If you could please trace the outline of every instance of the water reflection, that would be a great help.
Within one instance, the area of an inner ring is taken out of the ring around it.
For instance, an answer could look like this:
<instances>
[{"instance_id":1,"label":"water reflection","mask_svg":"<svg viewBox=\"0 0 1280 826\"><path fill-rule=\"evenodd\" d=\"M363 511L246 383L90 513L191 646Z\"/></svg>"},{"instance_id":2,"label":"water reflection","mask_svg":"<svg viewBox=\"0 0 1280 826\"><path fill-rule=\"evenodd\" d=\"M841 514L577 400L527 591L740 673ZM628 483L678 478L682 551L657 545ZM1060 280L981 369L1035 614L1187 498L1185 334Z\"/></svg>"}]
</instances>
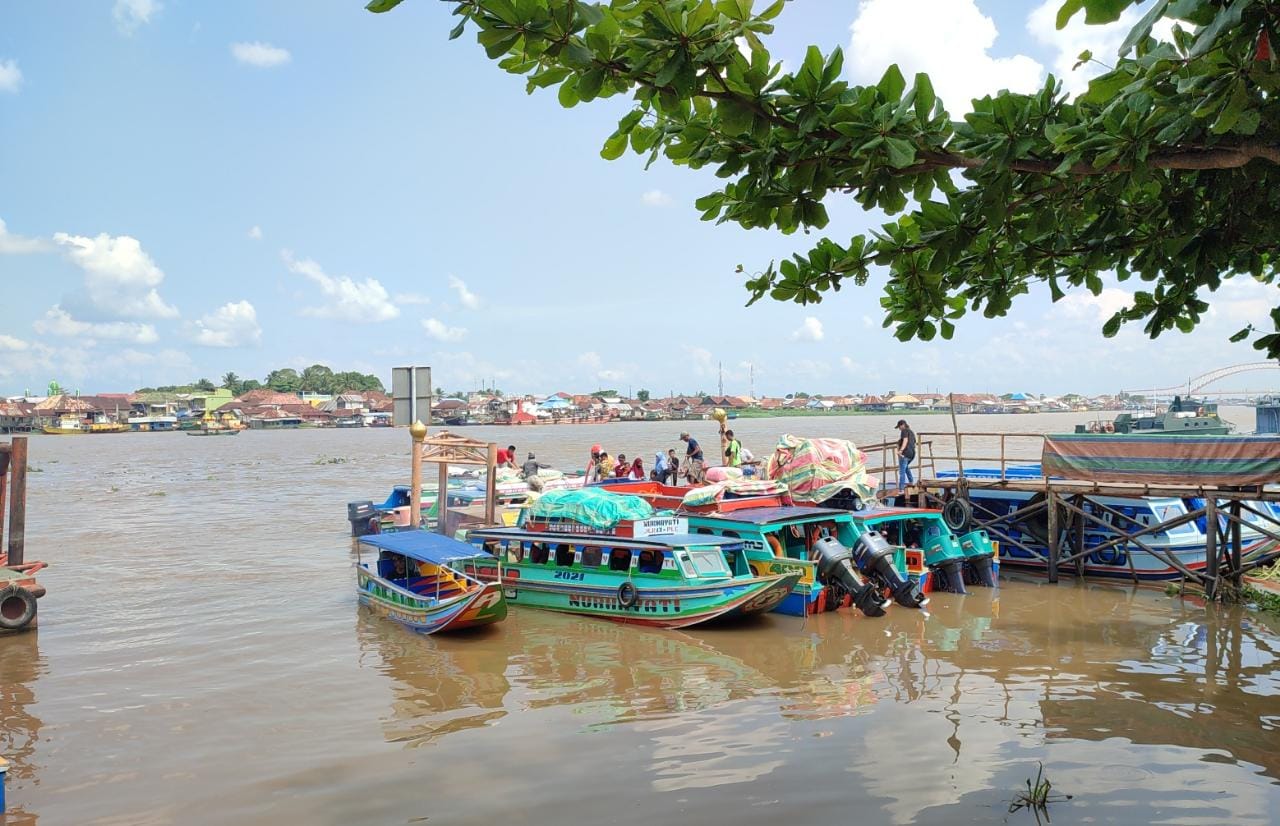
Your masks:
<instances>
[{"instance_id":1,"label":"water reflection","mask_svg":"<svg viewBox=\"0 0 1280 826\"><path fill-rule=\"evenodd\" d=\"M15 797L22 797L26 787L37 784L39 766L36 755L42 721L33 713L37 698L36 682L47 667L40 653L38 631L18 634L0 635L0 755L10 761L8 784L10 807L7 820L0 814L0 821L9 826L36 823L35 813L17 804Z\"/></svg>"}]
</instances>

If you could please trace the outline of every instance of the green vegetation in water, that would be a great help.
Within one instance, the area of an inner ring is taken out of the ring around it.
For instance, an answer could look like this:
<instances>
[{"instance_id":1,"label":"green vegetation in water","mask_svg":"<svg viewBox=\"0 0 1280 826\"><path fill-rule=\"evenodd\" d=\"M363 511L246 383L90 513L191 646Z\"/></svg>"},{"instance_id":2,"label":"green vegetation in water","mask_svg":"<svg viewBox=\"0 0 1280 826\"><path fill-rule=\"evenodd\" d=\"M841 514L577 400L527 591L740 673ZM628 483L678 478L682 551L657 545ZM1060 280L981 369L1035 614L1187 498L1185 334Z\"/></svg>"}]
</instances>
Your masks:
<instances>
[{"instance_id":1,"label":"green vegetation in water","mask_svg":"<svg viewBox=\"0 0 1280 826\"><path fill-rule=\"evenodd\" d=\"M43 468L36 466L28 465L26 471L28 473L40 473L44 472Z\"/></svg>"},{"instance_id":2,"label":"green vegetation in water","mask_svg":"<svg viewBox=\"0 0 1280 826\"><path fill-rule=\"evenodd\" d=\"M316 459L313 463L315 465L338 464L346 463L348 459L344 457L323 457L323 456Z\"/></svg>"},{"instance_id":3,"label":"green vegetation in water","mask_svg":"<svg viewBox=\"0 0 1280 826\"><path fill-rule=\"evenodd\" d=\"M1026 782L1026 791L1019 790L1010 804L1009 809L1010 815L1026 808L1033 813L1037 823L1041 823L1041 815L1044 815L1044 822L1049 822L1048 805L1054 802L1063 802L1072 798L1070 794L1052 794L1052 785L1048 778L1044 776L1044 769L1041 763L1034 781L1029 777Z\"/></svg>"},{"instance_id":4,"label":"green vegetation in water","mask_svg":"<svg viewBox=\"0 0 1280 826\"><path fill-rule=\"evenodd\" d=\"M153 491L148 494L149 496L158 497L162 497L167 496L167 492L163 490L156 490L158 491Z\"/></svg>"},{"instance_id":5,"label":"green vegetation in water","mask_svg":"<svg viewBox=\"0 0 1280 826\"><path fill-rule=\"evenodd\" d=\"M115 493L119 492L120 488L114 485L109 488L109 492L114 493Z\"/></svg>"}]
</instances>

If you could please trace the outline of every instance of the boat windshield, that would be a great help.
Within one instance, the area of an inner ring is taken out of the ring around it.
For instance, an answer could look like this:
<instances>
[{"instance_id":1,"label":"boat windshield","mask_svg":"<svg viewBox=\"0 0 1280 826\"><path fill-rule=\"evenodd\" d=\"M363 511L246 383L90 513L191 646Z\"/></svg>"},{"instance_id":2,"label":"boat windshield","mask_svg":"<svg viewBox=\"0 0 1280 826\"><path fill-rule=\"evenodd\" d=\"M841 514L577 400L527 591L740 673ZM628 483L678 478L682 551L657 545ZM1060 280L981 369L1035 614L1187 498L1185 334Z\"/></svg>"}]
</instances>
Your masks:
<instances>
[{"instance_id":1,"label":"boat windshield","mask_svg":"<svg viewBox=\"0 0 1280 826\"><path fill-rule=\"evenodd\" d=\"M708 548L690 548L685 555L694 575L706 577L723 576L727 577L732 574L725 563L723 555L720 550Z\"/></svg>"}]
</instances>

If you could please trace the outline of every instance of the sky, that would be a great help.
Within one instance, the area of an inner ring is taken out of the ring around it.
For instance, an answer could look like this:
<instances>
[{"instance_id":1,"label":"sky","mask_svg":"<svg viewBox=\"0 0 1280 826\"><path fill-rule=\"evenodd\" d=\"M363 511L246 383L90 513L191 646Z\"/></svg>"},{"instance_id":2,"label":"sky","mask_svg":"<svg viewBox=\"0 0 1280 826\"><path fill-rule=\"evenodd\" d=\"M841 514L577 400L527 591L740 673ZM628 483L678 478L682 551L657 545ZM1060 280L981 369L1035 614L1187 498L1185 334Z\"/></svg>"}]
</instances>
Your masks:
<instances>
[{"instance_id":1,"label":"sky","mask_svg":"<svg viewBox=\"0 0 1280 826\"><path fill-rule=\"evenodd\" d=\"M370 15L359 0L200 3L181 0L101 0L58 11L37 3L0 4L0 395L42 391L51 380L89 394L237 375L262 379L270 369L314 364L389 376L393 365L431 365L436 384L451 390L495 385L508 392L550 393L559 390L715 391L722 369L725 392L1113 392L1175 385L1216 367L1260 360L1248 344L1228 344L1228 335L1280 303L1280 291L1236 277L1211 297L1212 313L1193 334L1168 333L1153 343L1134 325L1107 341L1101 324L1130 294L1111 281L1101 295L1073 294L1053 305L1046 290L1021 298L1005 319L965 317L951 342L899 343L881 324L881 277L808 307L764 301L749 308L738 265L753 273L817 239L701 222L692 202L716 187L713 176L630 155L608 163L598 150L628 106L622 97L563 110L552 91L526 95L523 81L486 60L471 31L449 42L450 5L432 0L407 0L390 15ZM1081 50L1112 55L1131 19L1112 27L1052 27L1058 0L818 0L788 4L767 44L784 66L796 66L808 44L845 48L848 81L874 83L892 61L908 76L926 70L954 115L973 97L1002 87L1029 92L1053 71L1070 91L1084 88L1088 73L1070 69ZM885 220L833 195L827 234L840 242ZM1254 373L1221 387L1260 388L1280 384L1269 373Z\"/></svg>"}]
</instances>

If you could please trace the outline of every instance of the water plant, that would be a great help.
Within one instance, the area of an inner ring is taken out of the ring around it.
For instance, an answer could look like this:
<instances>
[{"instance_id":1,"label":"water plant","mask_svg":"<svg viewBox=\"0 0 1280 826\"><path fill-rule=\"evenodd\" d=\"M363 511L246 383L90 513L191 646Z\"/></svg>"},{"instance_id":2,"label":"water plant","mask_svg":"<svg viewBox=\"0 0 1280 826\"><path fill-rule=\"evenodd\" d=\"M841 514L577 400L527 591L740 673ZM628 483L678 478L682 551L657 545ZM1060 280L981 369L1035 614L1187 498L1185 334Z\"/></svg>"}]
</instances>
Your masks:
<instances>
[{"instance_id":1,"label":"water plant","mask_svg":"<svg viewBox=\"0 0 1280 826\"><path fill-rule=\"evenodd\" d=\"M1012 814L1024 809L1031 811L1035 817L1037 824L1041 823L1041 817L1043 814L1045 824L1050 822L1048 807L1050 803L1068 801L1073 797L1068 794L1052 794L1052 783L1044 774L1044 768L1041 762L1034 780L1029 777L1026 781L1026 791L1019 790L1010 804L1008 813Z\"/></svg>"}]
</instances>

